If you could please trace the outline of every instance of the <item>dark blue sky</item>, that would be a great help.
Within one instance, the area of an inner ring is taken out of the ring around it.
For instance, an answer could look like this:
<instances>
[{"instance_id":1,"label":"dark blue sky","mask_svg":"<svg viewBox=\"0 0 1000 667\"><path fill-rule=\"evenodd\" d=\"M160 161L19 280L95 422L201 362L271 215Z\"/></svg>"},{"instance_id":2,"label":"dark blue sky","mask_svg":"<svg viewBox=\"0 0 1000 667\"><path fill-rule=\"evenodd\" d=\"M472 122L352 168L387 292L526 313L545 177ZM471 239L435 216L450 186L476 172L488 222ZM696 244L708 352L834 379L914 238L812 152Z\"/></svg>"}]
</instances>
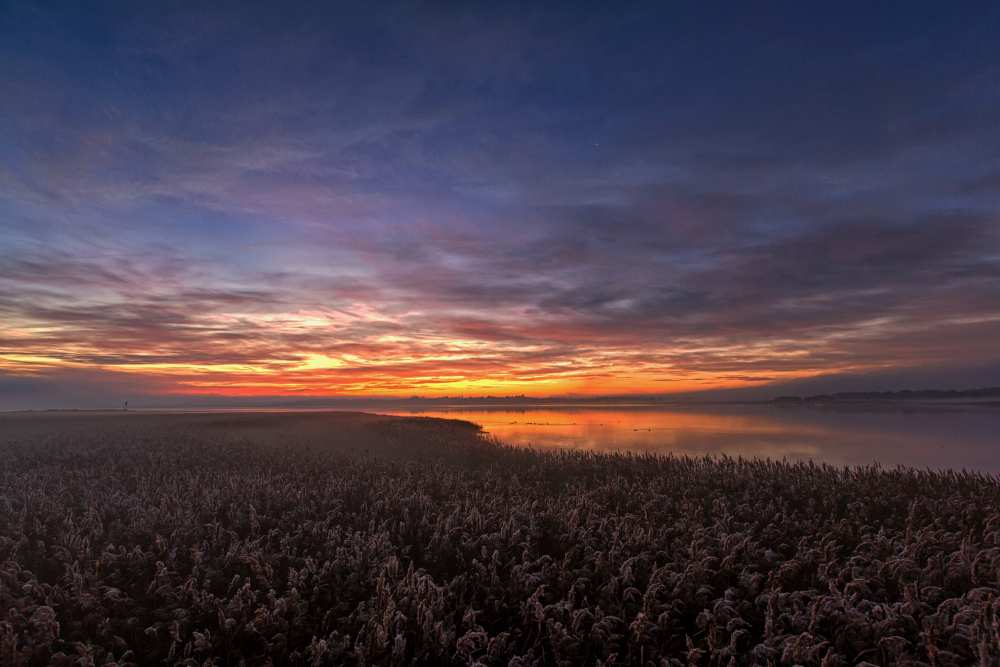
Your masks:
<instances>
[{"instance_id":1,"label":"dark blue sky","mask_svg":"<svg viewBox=\"0 0 1000 667\"><path fill-rule=\"evenodd\" d=\"M983 380L955 369L984 368L1000 358L1000 4L796 3L711 8L702 3L482 3L4 3L0 10L0 404L22 395L42 403L98 393L326 394L649 393L764 385L814 376L875 377L908 369L940 369L950 384Z\"/></svg>"}]
</instances>

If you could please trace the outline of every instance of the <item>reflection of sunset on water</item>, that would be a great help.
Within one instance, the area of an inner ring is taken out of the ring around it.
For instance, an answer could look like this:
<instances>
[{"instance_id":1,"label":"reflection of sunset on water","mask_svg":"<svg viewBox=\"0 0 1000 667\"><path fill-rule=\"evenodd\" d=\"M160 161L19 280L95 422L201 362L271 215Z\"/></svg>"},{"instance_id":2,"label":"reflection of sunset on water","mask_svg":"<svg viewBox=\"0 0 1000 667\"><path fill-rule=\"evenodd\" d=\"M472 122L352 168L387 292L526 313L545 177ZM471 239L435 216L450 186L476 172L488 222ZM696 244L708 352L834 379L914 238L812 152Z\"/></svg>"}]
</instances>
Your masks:
<instances>
[{"instance_id":1,"label":"reflection of sunset on water","mask_svg":"<svg viewBox=\"0 0 1000 667\"><path fill-rule=\"evenodd\" d=\"M508 444L546 448L582 449L598 452L617 451L698 456L717 455L770 458L811 459L832 463L853 465L875 463L921 467L964 467L1000 471L1000 458L994 454L995 433L1000 429L1000 411L987 409L963 411L868 412L826 411L807 409L781 409L769 406L672 407L633 406L629 407L575 407L527 409L477 409L457 408L397 413L468 420L481 425L488 434Z\"/></svg>"}]
</instances>

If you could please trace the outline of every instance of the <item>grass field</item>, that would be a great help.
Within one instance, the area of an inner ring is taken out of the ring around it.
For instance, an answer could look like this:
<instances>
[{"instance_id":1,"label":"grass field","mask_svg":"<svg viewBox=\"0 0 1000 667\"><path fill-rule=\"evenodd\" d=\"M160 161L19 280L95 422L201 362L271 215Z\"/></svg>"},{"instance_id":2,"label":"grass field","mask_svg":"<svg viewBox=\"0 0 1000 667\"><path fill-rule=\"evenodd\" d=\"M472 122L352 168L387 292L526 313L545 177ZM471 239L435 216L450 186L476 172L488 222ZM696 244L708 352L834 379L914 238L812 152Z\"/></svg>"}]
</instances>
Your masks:
<instances>
[{"instance_id":1,"label":"grass field","mask_svg":"<svg viewBox=\"0 0 1000 667\"><path fill-rule=\"evenodd\" d=\"M773 462L534 452L493 444L468 423L354 414L0 414L0 665L204 664L763 665L1000 665L1000 485L995 478L968 473L831 467Z\"/></svg>"}]
</instances>

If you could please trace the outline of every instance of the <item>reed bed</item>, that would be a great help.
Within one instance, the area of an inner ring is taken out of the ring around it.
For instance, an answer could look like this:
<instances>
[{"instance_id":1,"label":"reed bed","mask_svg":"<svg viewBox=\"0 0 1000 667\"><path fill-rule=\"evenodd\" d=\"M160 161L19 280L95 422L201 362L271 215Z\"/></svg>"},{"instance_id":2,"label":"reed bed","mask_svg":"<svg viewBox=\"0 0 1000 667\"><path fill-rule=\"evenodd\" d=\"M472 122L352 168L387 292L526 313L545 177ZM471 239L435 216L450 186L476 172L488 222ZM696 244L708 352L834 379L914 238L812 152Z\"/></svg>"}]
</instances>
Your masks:
<instances>
[{"instance_id":1,"label":"reed bed","mask_svg":"<svg viewBox=\"0 0 1000 667\"><path fill-rule=\"evenodd\" d=\"M995 477L973 473L866 467L845 469L810 463L537 452L493 443L467 424L414 419L371 419L350 428L321 419L215 417L79 420L39 428L0 422L0 665L398 665L411 664L546 665L1000 665L1000 485Z\"/></svg>"}]
</instances>

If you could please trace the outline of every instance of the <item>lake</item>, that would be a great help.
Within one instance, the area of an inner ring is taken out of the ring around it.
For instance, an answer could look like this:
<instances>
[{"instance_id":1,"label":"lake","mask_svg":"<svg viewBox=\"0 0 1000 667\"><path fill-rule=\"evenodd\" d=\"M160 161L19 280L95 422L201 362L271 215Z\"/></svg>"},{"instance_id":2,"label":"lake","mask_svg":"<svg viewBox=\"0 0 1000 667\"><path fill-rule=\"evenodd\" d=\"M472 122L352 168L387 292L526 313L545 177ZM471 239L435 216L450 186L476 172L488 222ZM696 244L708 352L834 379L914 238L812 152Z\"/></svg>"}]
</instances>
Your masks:
<instances>
[{"instance_id":1,"label":"lake","mask_svg":"<svg viewBox=\"0 0 1000 667\"><path fill-rule=\"evenodd\" d=\"M1000 472L1000 408L993 406L886 403L828 407L762 405L684 406L587 406L474 408L464 407L383 411L388 413L462 419L480 424L486 432L509 444L547 448L571 448L599 452L624 451L697 456L723 454L735 456L817 460L840 465L868 464L876 461L889 466L904 465L922 468L950 468Z\"/></svg>"}]
</instances>

